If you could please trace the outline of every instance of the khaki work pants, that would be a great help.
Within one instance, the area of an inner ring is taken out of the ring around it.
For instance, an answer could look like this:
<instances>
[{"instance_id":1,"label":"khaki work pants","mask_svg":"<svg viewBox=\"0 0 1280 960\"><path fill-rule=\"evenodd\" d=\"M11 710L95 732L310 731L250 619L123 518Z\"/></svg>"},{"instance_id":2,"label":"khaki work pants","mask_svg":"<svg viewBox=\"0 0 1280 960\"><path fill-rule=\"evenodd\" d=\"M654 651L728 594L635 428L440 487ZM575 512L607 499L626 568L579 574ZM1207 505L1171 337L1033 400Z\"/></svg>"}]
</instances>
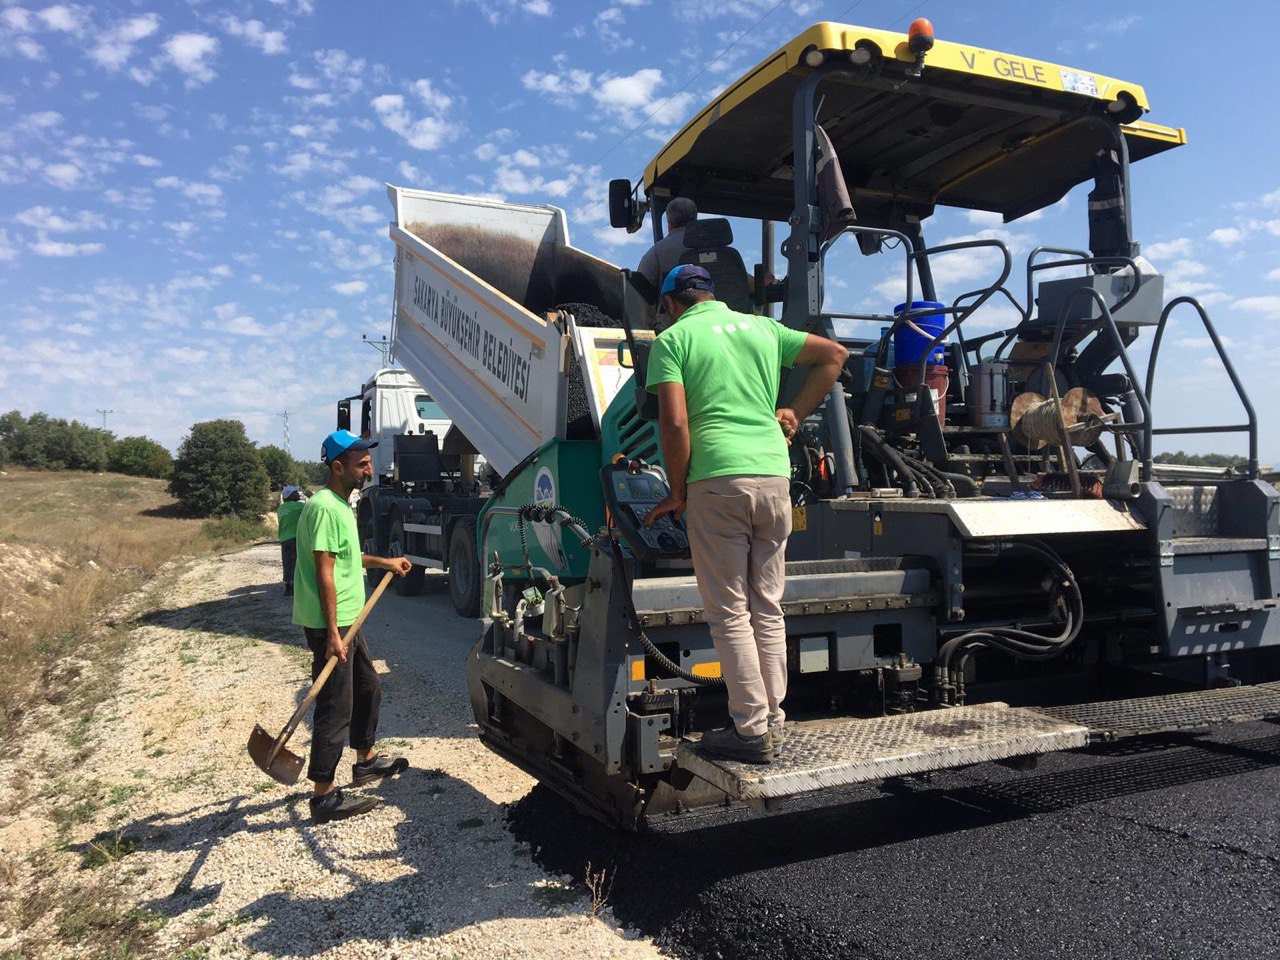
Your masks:
<instances>
[{"instance_id":1,"label":"khaki work pants","mask_svg":"<svg viewBox=\"0 0 1280 960\"><path fill-rule=\"evenodd\" d=\"M788 478L755 476L724 476L689 484L686 518L691 550L698 585L716 651L720 655L730 714L740 734L749 737L764 734L770 721L782 723L787 681L785 624L781 604L785 578L785 548L792 521Z\"/></svg>"}]
</instances>

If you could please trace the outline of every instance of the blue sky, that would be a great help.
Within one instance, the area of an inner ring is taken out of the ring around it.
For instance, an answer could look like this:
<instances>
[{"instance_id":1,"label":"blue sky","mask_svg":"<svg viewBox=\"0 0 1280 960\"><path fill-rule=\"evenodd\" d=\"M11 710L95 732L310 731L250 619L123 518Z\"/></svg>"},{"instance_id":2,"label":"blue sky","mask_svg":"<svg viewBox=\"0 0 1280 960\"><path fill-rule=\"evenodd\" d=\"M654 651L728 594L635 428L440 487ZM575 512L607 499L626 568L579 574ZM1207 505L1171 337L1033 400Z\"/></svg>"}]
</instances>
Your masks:
<instances>
[{"instance_id":1,"label":"blue sky","mask_svg":"<svg viewBox=\"0 0 1280 960\"><path fill-rule=\"evenodd\" d=\"M1183 1L1129 8L1088 0L1066 3L777 0L442 0L347 2L316 0L211 0L61 4L0 0L0 406L95 421L103 408L118 435L146 433L173 448L197 419L240 417L259 443L282 442L281 410L291 410L294 454L312 458L338 398L353 392L379 361L359 338L388 332L392 289L384 182L564 206L576 245L628 266L644 251L640 238L609 230L603 200L609 177L635 176L680 122L765 54L813 22L829 19L902 30L914 16L930 15L940 36L1134 80L1147 88L1153 121L1187 128L1191 144L1135 167L1136 235L1175 293L1194 292L1209 304L1263 420L1262 458L1280 462L1280 412L1270 380L1280 363L1280 135L1267 47L1280 25L1280 6L1239 2L1223 8ZM1226 384L1189 315L1170 331L1156 388L1157 412L1164 424L1237 418ZM945 211L928 226L931 241L974 235L999 235L1024 252L1037 242L1079 246L1086 239L1084 194L1077 189L1060 205L1007 227L979 214ZM894 263L850 260L834 269L829 305L892 307ZM943 290L955 294L989 267L969 259L942 271ZM1186 438L1188 449L1243 452L1243 439Z\"/></svg>"}]
</instances>

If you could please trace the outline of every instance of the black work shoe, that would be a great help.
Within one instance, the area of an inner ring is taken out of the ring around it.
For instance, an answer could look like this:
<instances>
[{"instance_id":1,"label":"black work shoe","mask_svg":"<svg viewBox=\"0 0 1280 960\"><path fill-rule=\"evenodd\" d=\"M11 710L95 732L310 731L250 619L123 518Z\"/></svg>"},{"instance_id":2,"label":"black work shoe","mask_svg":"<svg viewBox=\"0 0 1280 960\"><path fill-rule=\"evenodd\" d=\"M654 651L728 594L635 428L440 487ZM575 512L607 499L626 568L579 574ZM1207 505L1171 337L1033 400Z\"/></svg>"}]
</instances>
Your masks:
<instances>
[{"instance_id":1,"label":"black work shoe","mask_svg":"<svg viewBox=\"0 0 1280 960\"><path fill-rule=\"evenodd\" d=\"M350 818L374 809L381 801L375 797L361 796L347 797L339 787L322 796L310 798L310 807L312 820L319 824Z\"/></svg>"},{"instance_id":2,"label":"black work shoe","mask_svg":"<svg viewBox=\"0 0 1280 960\"><path fill-rule=\"evenodd\" d=\"M770 721L768 729L772 739L774 756L777 756L781 751L785 743L787 737L787 733L785 723L777 721Z\"/></svg>"},{"instance_id":3,"label":"black work shoe","mask_svg":"<svg viewBox=\"0 0 1280 960\"><path fill-rule=\"evenodd\" d=\"M390 758L379 755L370 760L353 764L353 785L360 786L391 775L397 775L404 772L409 766L407 759L402 757Z\"/></svg>"},{"instance_id":4,"label":"black work shoe","mask_svg":"<svg viewBox=\"0 0 1280 960\"><path fill-rule=\"evenodd\" d=\"M734 726L711 730L703 734L701 741L701 750L711 756L752 763L767 764L771 762L774 750L773 740L769 732L753 737L743 737Z\"/></svg>"}]
</instances>

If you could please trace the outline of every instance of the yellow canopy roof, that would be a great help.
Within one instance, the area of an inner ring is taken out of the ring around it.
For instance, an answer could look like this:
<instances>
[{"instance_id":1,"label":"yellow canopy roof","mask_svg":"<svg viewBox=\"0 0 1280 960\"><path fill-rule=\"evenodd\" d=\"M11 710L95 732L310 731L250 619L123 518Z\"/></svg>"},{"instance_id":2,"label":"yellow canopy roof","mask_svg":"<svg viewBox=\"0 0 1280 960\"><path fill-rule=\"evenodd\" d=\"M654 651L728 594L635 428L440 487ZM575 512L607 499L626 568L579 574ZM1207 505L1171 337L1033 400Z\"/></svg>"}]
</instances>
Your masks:
<instances>
[{"instance_id":1,"label":"yellow canopy roof","mask_svg":"<svg viewBox=\"0 0 1280 960\"><path fill-rule=\"evenodd\" d=\"M819 90L819 121L834 143L856 204L897 201L926 206L941 204L1000 212L1011 219L1056 201L1073 186L1092 177L1091 159L1103 140L1089 117L1110 116L1109 103L1135 116L1149 108L1142 86L1102 75L938 39L918 79L905 76L914 61L905 34L834 23L819 23L794 38L724 90L660 150L645 170L644 189L692 197L707 213L785 219L792 208L792 107L795 91L811 71L804 57L813 50L848 68L828 76ZM1135 121L1122 126L1133 161L1186 143L1185 130ZM850 54L861 46L877 54L865 68L850 64Z\"/></svg>"}]
</instances>

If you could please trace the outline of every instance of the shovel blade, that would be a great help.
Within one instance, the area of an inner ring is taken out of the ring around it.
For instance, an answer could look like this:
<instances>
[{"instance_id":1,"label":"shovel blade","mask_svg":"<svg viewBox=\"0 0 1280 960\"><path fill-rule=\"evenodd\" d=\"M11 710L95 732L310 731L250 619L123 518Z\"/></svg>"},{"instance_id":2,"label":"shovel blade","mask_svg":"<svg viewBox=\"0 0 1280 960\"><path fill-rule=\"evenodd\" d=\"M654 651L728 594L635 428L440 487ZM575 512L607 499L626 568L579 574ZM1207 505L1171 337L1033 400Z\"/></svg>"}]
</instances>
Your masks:
<instances>
[{"instance_id":1,"label":"shovel blade","mask_svg":"<svg viewBox=\"0 0 1280 960\"><path fill-rule=\"evenodd\" d=\"M248 751L257 766L276 781L290 786L298 781L303 767L303 759L282 746L273 759L271 755L277 739L260 725L255 725L248 742Z\"/></svg>"}]
</instances>

